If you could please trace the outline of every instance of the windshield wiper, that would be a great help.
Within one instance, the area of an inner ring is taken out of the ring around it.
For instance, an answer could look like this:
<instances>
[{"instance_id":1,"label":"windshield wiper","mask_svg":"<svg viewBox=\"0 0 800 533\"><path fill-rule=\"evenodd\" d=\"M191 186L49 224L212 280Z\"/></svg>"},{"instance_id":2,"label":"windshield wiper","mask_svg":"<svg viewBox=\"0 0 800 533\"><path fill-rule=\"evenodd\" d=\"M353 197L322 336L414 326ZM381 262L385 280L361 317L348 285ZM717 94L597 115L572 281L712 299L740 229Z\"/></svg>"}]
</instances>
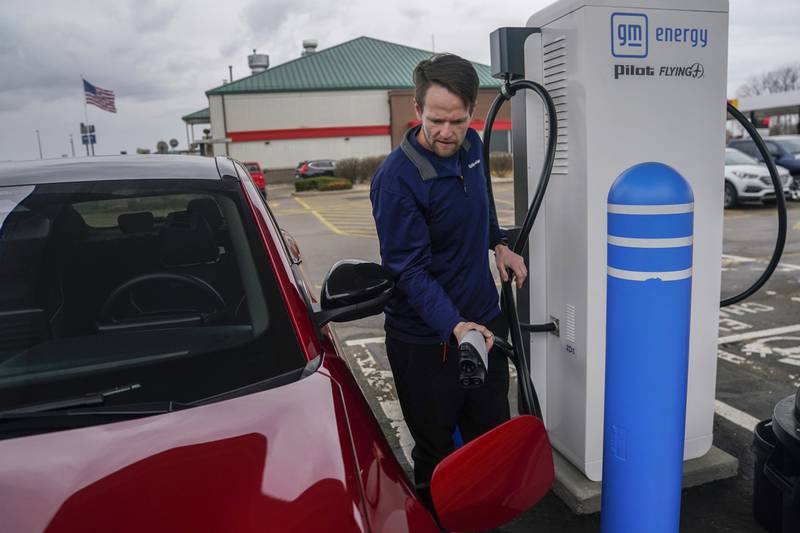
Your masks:
<instances>
[{"instance_id":1,"label":"windshield wiper","mask_svg":"<svg viewBox=\"0 0 800 533\"><path fill-rule=\"evenodd\" d=\"M128 385L115 387L107 390L59 400L47 401L9 409L0 410L0 419L15 418L21 418L39 413L43 413L51 411L56 411L78 407L93 406L103 404L107 397L139 389L142 386L138 383Z\"/></svg>"}]
</instances>

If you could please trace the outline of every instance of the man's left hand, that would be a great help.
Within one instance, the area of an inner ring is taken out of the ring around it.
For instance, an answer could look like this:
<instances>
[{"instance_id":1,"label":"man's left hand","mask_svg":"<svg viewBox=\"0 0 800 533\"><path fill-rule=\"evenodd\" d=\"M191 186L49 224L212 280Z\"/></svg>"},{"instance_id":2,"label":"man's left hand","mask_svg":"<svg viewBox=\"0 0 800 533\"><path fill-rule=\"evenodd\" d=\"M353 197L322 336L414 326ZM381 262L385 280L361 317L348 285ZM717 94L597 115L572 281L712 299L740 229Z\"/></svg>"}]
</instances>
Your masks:
<instances>
[{"instance_id":1,"label":"man's left hand","mask_svg":"<svg viewBox=\"0 0 800 533\"><path fill-rule=\"evenodd\" d=\"M500 244L495 247L495 255L496 265L503 282L508 281L508 269L512 271L516 280L516 286L518 289L522 287L527 277L527 270L523 258L519 255L510 250L505 244Z\"/></svg>"}]
</instances>

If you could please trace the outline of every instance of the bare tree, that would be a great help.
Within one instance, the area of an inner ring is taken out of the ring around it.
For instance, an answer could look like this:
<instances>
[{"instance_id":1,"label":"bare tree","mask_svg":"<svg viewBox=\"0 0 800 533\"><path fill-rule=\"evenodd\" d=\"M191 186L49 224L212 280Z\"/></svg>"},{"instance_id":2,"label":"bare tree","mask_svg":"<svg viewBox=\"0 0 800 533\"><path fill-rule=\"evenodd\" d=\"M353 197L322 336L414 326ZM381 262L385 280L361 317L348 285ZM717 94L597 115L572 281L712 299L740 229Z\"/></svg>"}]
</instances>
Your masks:
<instances>
[{"instance_id":1,"label":"bare tree","mask_svg":"<svg viewBox=\"0 0 800 533\"><path fill-rule=\"evenodd\" d=\"M800 63L786 65L781 67L756 76L752 76L742 85L737 89L737 96L744 97L784 92L796 90L800 90Z\"/></svg>"}]
</instances>

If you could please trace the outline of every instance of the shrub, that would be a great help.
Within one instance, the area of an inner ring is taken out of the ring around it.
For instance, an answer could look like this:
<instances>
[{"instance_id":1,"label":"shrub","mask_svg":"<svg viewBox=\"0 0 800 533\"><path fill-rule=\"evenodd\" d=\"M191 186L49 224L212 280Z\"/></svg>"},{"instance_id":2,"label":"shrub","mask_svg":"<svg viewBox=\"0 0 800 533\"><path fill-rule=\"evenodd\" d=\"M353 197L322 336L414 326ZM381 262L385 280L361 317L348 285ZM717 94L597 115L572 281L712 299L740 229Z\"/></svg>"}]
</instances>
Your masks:
<instances>
[{"instance_id":1,"label":"shrub","mask_svg":"<svg viewBox=\"0 0 800 533\"><path fill-rule=\"evenodd\" d=\"M358 178L359 160L355 158L346 158L337 161L335 165L335 172L336 176L354 181Z\"/></svg>"},{"instance_id":2,"label":"shrub","mask_svg":"<svg viewBox=\"0 0 800 533\"><path fill-rule=\"evenodd\" d=\"M317 182L319 178L307 178L305 179L299 179L295 181L295 191L299 192L318 189L318 184Z\"/></svg>"},{"instance_id":3,"label":"shrub","mask_svg":"<svg viewBox=\"0 0 800 533\"><path fill-rule=\"evenodd\" d=\"M505 152L492 152L490 155L490 171L493 176L500 176L504 177L509 176L513 173L513 161L512 154Z\"/></svg>"},{"instance_id":4,"label":"shrub","mask_svg":"<svg viewBox=\"0 0 800 533\"><path fill-rule=\"evenodd\" d=\"M351 180L343 178L326 178L318 183L318 190L322 191L343 190L352 189L353 183Z\"/></svg>"},{"instance_id":5,"label":"shrub","mask_svg":"<svg viewBox=\"0 0 800 533\"><path fill-rule=\"evenodd\" d=\"M314 178L299 179L295 181L295 190L298 192L313 190L326 191L351 189L353 184L351 180L335 177L318 177Z\"/></svg>"},{"instance_id":6,"label":"shrub","mask_svg":"<svg viewBox=\"0 0 800 533\"><path fill-rule=\"evenodd\" d=\"M379 167L386 157L386 155L379 156L376 156L361 158L358 163L358 179L366 181L370 181Z\"/></svg>"}]
</instances>

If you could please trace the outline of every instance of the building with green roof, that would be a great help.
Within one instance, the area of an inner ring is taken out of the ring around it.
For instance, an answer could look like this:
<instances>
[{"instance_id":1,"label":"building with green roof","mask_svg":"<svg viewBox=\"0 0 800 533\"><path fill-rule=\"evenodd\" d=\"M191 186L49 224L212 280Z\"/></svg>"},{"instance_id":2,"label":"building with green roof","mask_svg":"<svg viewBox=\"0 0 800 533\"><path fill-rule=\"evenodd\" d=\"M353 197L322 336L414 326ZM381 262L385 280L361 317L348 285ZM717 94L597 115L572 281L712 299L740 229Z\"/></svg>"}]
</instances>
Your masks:
<instances>
[{"instance_id":1,"label":"building with green roof","mask_svg":"<svg viewBox=\"0 0 800 533\"><path fill-rule=\"evenodd\" d=\"M200 124L210 124L210 117L209 108L205 108L186 115L180 118L186 123L187 146L191 146L196 143L195 136L194 126Z\"/></svg>"},{"instance_id":2,"label":"building with green roof","mask_svg":"<svg viewBox=\"0 0 800 533\"><path fill-rule=\"evenodd\" d=\"M297 58L207 91L213 150L216 154L226 154L241 160L257 161L267 169L293 169L299 161L318 159L336 159L387 154L399 141L402 135L414 121L412 72L418 62L431 56L432 52L368 37L360 37L316 52L315 42ZM492 78L487 65L474 63L481 87L476 117L483 117L501 82ZM501 116L498 125L500 130L510 125L509 116ZM188 119L203 112L199 111L183 118ZM482 120L472 125L481 129Z\"/></svg>"}]
</instances>

